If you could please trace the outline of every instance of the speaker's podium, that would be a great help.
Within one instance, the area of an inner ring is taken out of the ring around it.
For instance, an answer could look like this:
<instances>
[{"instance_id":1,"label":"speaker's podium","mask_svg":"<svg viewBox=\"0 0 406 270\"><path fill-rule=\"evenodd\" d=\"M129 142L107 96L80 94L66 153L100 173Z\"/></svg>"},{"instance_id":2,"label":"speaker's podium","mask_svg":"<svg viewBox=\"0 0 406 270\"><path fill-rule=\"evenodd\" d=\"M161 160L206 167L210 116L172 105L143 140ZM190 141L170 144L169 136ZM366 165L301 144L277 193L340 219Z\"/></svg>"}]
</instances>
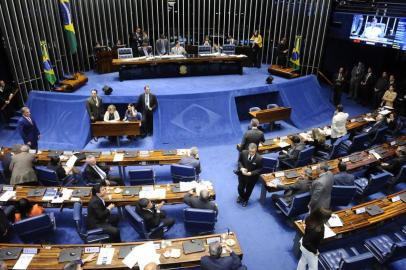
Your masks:
<instances>
[{"instance_id":1,"label":"speaker's podium","mask_svg":"<svg viewBox=\"0 0 406 270\"><path fill-rule=\"evenodd\" d=\"M291 79L291 78L295 78L300 76L300 74L296 72L293 68L289 67L285 67L278 65L270 65L268 68L268 72L273 75L275 75L286 78Z\"/></svg>"}]
</instances>

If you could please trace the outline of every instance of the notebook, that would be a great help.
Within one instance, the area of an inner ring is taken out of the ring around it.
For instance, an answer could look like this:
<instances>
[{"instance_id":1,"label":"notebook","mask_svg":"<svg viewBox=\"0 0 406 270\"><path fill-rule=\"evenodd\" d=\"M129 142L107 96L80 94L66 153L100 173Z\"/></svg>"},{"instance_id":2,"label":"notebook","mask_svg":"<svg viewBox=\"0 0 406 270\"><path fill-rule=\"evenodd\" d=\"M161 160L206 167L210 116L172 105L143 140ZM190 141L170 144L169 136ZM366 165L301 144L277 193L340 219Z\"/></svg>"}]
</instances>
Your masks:
<instances>
[{"instance_id":1,"label":"notebook","mask_svg":"<svg viewBox=\"0 0 406 270\"><path fill-rule=\"evenodd\" d=\"M182 243L183 249L184 254L189 254L201 252L205 251L204 242L203 240L198 239L194 240L186 241Z\"/></svg>"},{"instance_id":2,"label":"notebook","mask_svg":"<svg viewBox=\"0 0 406 270\"><path fill-rule=\"evenodd\" d=\"M83 248L67 248L69 249L64 249L60 252L59 257L59 261L60 263L65 262L69 262L81 259L82 249Z\"/></svg>"},{"instance_id":3,"label":"notebook","mask_svg":"<svg viewBox=\"0 0 406 270\"><path fill-rule=\"evenodd\" d=\"M120 247L119 252L118 258L120 259L124 259L132 250L135 246L136 245L133 245L129 246L124 246Z\"/></svg>"},{"instance_id":4,"label":"notebook","mask_svg":"<svg viewBox=\"0 0 406 270\"><path fill-rule=\"evenodd\" d=\"M17 259L20 255L23 249L22 247L9 247L11 248L6 248L0 249L0 260L13 260Z\"/></svg>"}]
</instances>

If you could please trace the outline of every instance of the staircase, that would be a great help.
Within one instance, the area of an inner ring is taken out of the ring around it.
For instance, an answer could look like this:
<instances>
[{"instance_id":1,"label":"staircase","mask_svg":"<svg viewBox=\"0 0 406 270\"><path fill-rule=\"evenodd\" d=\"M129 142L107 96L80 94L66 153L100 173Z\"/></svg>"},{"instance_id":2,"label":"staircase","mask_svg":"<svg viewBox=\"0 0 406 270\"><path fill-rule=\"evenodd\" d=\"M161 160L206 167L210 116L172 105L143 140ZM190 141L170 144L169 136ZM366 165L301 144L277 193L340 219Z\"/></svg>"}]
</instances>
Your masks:
<instances>
[{"instance_id":1,"label":"staircase","mask_svg":"<svg viewBox=\"0 0 406 270\"><path fill-rule=\"evenodd\" d=\"M18 120L19 120L22 115L21 111L19 110L14 113L14 116L10 117L10 118L6 127L6 128L11 129L16 129L17 127Z\"/></svg>"}]
</instances>

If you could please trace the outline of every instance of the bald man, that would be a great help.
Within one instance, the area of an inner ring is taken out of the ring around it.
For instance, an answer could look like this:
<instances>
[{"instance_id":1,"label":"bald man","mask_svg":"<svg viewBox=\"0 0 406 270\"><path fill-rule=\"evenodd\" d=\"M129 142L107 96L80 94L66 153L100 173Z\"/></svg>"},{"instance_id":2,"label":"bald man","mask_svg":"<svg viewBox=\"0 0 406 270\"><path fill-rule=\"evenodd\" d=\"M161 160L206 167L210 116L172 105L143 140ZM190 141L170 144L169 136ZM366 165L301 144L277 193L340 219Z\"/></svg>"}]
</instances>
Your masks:
<instances>
[{"instance_id":1,"label":"bald man","mask_svg":"<svg viewBox=\"0 0 406 270\"><path fill-rule=\"evenodd\" d=\"M153 262L149 263L144 267L144 270L157 270L159 269L157 264Z\"/></svg>"},{"instance_id":2,"label":"bald man","mask_svg":"<svg viewBox=\"0 0 406 270\"><path fill-rule=\"evenodd\" d=\"M210 201L210 194L208 190L207 189L203 189L202 191L201 189L199 196L197 196L193 190L190 190L184 197L184 203L191 207L192 208L203 209L207 209L214 210L218 215L218 209L217 204L212 201Z\"/></svg>"}]
</instances>

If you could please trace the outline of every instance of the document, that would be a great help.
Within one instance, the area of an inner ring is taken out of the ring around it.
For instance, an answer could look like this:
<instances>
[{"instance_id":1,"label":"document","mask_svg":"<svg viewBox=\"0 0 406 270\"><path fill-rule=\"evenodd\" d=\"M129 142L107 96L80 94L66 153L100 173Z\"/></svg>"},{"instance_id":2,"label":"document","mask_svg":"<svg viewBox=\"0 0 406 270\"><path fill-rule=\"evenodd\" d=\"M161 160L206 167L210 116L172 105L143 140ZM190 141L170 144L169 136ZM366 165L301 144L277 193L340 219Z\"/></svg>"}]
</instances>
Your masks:
<instances>
[{"instance_id":1,"label":"document","mask_svg":"<svg viewBox=\"0 0 406 270\"><path fill-rule=\"evenodd\" d=\"M386 115L390 113L391 113L391 111L387 109L385 109L381 111L378 113L382 115Z\"/></svg>"},{"instance_id":2,"label":"document","mask_svg":"<svg viewBox=\"0 0 406 270\"><path fill-rule=\"evenodd\" d=\"M190 149L177 149L177 155L183 156L190 155Z\"/></svg>"},{"instance_id":3,"label":"document","mask_svg":"<svg viewBox=\"0 0 406 270\"><path fill-rule=\"evenodd\" d=\"M283 171L281 172L277 172L273 173L275 174L275 177L283 177L284 176L284 172Z\"/></svg>"},{"instance_id":4,"label":"document","mask_svg":"<svg viewBox=\"0 0 406 270\"><path fill-rule=\"evenodd\" d=\"M374 118L370 117L364 117L364 120L369 122L373 122L376 120Z\"/></svg>"},{"instance_id":5,"label":"document","mask_svg":"<svg viewBox=\"0 0 406 270\"><path fill-rule=\"evenodd\" d=\"M14 265L13 269L23 270L27 269L30 263L35 255L36 254L22 254L19 258L15 265Z\"/></svg>"},{"instance_id":6,"label":"document","mask_svg":"<svg viewBox=\"0 0 406 270\"><path fill-rule=\"evenodd\" d=\"M378 160L382 158L379 154L374 151L370 151L369 153L371 154Z\"/></svg>"},{"instance_id":7,"label":"document","mask_svg":"<svg viewBox=\"0 0 406 270\"><path fill-rule=\"evenodd\" d=\"M16 191L7 191L3 193L0 197L0 201L2 202L6 202L12 198L16 196Z\"/></svg>"},{"instance_id":8,"label":"document","mask_svg":"<svg viewBox=\"0 0 406 270\"><path fill-rule=\"evenodd\" d=\"M160 199L165 199L166 197L166 189L164 188L160 188L151 191L147 191L141 190L139 193L139 197L141 198L145 198L153 200Z\"/></svg>"},{"instance_id":9,"label":"document","mask_svg":"<svg viewBox=\"0 0 406 270\"><path fill-rule=\"evenodd\" d=\"M278 145L281 149L282 148L290 146L290 144L283 141L282 141L278 143Z\"/></svg>"},{"instance_id":10,"label":"document","mask_svg":"<svg viewBox=\"0 0 406 270\"><path fill-rule=\"evenodd\" d=\"M96 265L110 265L112 262L113 257L115 250L114 248L100 248L100 252L97 261Z\"/></svg>"},{"instance_id":11,"label":"document","mask_svg":"<svg viewBox=\"0 0 406 270\"><path fill-rule=\"evenodd\" d=\"M332 229L325 224L324 225L324 239L331 238L329 237L334 237L336 234Z\"/></svg>"},{"instance_id":12,"label":"document","mask_svg":"<svg viewBox=\"0 0 406 270\"><path fill-rule=\"evenodd\" d=\"M113 158L113 162L118 162L123 161L124 157L124 153L116 153Z\"/></svg>"},{"instance_id":13,"label":"document","mask_svg":"<svg viewBox=\"0 0 406 270\"><path fill-rule=\"evenodd\" d=\"M72 155L66 163L66 166L69 168L73 168L75 164L76 160L77 162L77 157L74 155Z\"/></svg>"},{"instance_id":14,"label":"document","mask_svg":"<svg viewBox=\"0 0 406 270\"><path fill-rule=\"evenodd\" d=\"M131 269L135 266L136 262L138 265L139 269L144 269L144 268L147 264L151 262L155 262L158 266L160 264L160 260L159 259L160 255L156 253L155 246L154 248L154 244L152 241L141 245L134 247L130 253L124 258L122 262L128 267Z\"/></svg>"},{"instance_id":15,"label":"document","mask_svg":"<svg viewBox=\"0 0 406 270\"><path fill-rule=\"evenodd\" d=\"M62 191L62 196L57 197L52 199L51 203L61 203L65 201L65 200L69 200L72 195L73 191L72 189L63 188Z\"/></svg>"},{"instance_id":16,"label":"document","mask_svg":"<svg viewBox=\"0 0 406 270\"><path fill-rule=\"evenodd\" d=\"M339 215L334 214L333 213L327 223L328 223L329 228L330 227L342 227L343 225L342 221L341 220L338 216Z\"/></svg>"},{"instance_id":17,"label":"document","mask_svg":"<svg viewBox=\"0 0 406 270\"><path fill-rule=\"evenodd\" d=\"M139 151L139 156L142 157L148 157L149 155L149 151Z\"/></svg>"}]
</instances>

